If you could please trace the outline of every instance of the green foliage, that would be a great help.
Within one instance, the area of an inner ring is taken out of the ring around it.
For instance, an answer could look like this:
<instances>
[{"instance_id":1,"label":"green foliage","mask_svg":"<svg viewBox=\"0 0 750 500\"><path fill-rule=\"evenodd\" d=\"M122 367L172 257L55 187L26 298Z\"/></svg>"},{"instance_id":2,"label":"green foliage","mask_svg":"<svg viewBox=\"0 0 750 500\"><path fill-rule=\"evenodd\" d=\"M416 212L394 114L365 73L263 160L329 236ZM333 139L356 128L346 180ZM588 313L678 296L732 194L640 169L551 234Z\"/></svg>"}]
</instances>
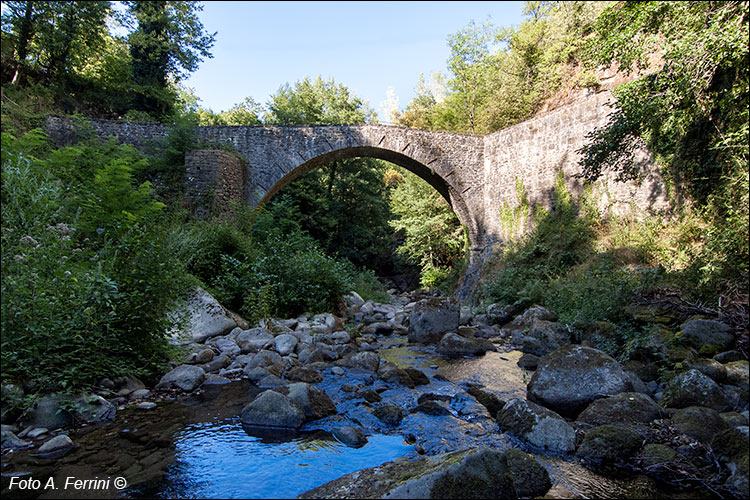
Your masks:
<instances>
[{"instance_id":1,"label":"green foliage","mask_svg":"<svg viewBox=\"0 0 750 500\"><path fill-rule=\"evenodd\" d=\"M132 219L116 231L88 235L82 220L87 208L80 209L93 189L108 198L104 182L79 180L66 162L81 160L80 150L70 149L51 152L41 132L35 131L19 139L3 133L2 182L2 348L3 376L18 380L33 381L39 390L60 390L92 383L100 377L131 373L147 376L161 369L169 351L163 334L167 326L165 313L184 283L185 275L180 265L162 244L152 221ZM116 172L129 165L126 158L130 151L125 151L124 156L111 158L100 169L114 175L118 196L117 207L137 216L144 207L152 206L144 189L130 184L128 176ZM90 144L81 146L94 156L83 168L95 169L94 160L111 151L111 144L102 146L100 151Z\"/></svg>"},{"instance_id":2,"label":"green foliage","mask_svg":"<svg viewBox=\"0 0 750 500\"><path fill-rule=\"evenodd\" d=\"M582 149L583 175L589 180L598 178L605 170L614 171L620 179L638 179L642 173L633 153L642 140L655 152L667 176L679 189L679 193L695 204L695 210L709 229L701 253L695 257L694 265L700 270L699 284L712 286L722 278L748 272L748 126L748 3L742 2L640 2L613 6L604 11L595 24L596 35L587 48L592 64L619 64L620 70L646 69L651 54L660 50L664 64L657 72L620 87L617 92L618 106L608 125L592 134L590 143Z\"/></svg>"},{"instance_id":3,"label":"green foliage","mask_svg":"<svg viewBox=\"0 0 750 500\"><path fill-rule=\"evenodd\" d=\"M390 224L404 238L396 252L422 268L421 282L424 287L442 287L452 267L460 262L464 255L465 246L464 231L457 218L447 202L433 188L413 174L403 171L403 180L391 192L391 209L396 217Z\"/></svg>"}]
</instances>

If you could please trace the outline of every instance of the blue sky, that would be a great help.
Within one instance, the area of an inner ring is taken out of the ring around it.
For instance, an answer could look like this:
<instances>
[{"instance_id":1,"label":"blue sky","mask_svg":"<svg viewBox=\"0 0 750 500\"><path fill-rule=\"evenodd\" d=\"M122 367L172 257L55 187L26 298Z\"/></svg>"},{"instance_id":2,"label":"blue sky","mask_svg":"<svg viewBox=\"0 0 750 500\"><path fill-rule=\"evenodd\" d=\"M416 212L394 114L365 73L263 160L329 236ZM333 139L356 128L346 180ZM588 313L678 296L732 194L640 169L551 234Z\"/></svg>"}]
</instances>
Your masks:
<instances>
[{"instance_id":1,"label":"blue sky","mask_svg":"<svg viewBox=\"0 0 750 500\"><path fill-rule=\"evenodd\" d=\"M212 59L205 59L198 68L183 84L194 89L202 106L218 111L225 110L249 96L264 105L282 84L320 75L326 79L332 77L380 113L390 87L394 88L402 110L414 96L419 74L446 73L446 61L449 55L447 38L474 20L480 23L489 19L495 24L504 27L517 26L522 20L522 2L442 2L229 2L205 2L199 17L208 32L218 31Z\"/></svg>"}]
</instances>

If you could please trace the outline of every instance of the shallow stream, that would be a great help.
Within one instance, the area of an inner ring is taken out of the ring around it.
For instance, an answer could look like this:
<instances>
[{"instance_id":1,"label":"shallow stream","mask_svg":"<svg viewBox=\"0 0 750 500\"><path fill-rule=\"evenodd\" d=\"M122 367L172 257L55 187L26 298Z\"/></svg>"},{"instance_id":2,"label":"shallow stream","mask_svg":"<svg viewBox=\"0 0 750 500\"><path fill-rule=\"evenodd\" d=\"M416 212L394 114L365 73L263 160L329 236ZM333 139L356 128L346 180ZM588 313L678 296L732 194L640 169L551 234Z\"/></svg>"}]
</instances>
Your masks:
<instances>
[{"instance_id":1,"label":"shallow stream","mask_svg":"<svg viewBox=\"0 0 750 500\"><path fill-rule=\"evenodd\" d=\"M409 345L405 336L395 335L379 339L379 355L385 360L424 371L431 383L411 390L396 384L389 385L367 372L348 369L342 377L334 374L330 368L323 371L324 380L316 385L325 390L337 405L338 415L307 423L298 434L261 433L243 428L239 418L241 408L261 391L247 380L201 388L199 393L160 403L154 410L137 410L131 407L119 412L115 423L104 428L77 430L70 434L78 449L58 461L40 460L23 451L12 458L3 457L3 487L12 473L39 478L54 477L57 484L63 484L66 477L99 478L125 477L131 486L121 491L111 487L95 491L44 491L39 498L122 498L291 498L342 475L397 459L406 460L418 457L415 445L422 446L427 455L485 445L497 448L519 447L534 453L550 473L553 485L548 498L696 498L692 495L664 491L645 476L616 479L600 477L569 458L541 454L501 432L485 408L465 392L468 384L479 384L502 399L524 396L528 374L517 366L519 351L491 352L481 357L446 359L434 353L434 347ZM370 412L376 404L367 403L359 394L350 390L352 385L378 392L383 402L394 403L404 409L405 418L396 429L388 428ZM355 450L336 441L328 431L348 423L362 427L368 436L368 444ZM409 412L417 403L417 398L425 392L444 396L449 414L436 416ZM403 438L407 433L415 435L417 442L408 446Z\"/></svg>"}]
</instances>

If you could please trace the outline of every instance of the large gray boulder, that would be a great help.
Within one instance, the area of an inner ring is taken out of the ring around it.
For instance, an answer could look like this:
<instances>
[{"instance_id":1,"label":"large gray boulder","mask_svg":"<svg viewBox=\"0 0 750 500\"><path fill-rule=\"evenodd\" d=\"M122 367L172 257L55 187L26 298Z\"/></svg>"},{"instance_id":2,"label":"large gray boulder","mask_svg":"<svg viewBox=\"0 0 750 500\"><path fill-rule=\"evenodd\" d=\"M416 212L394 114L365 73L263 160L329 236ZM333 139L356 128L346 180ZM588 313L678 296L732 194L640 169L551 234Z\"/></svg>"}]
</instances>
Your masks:
<instances>
[{"instance_id":1,"label":"large gray boulder","mask_svg":"<svg viewBox=\"0 0 750 500\"><path fill-rule=\"evenodd\" d=\"M304 422L305 418L303 411L286 396L270 389L258 395L254 400L244 407L241 413L241 420L244 425L259 427L284 428L298 429Z\"/></svg>"},{"instance_id":2,"label":"large gray boulder","mask_svg":"<svg viewBox=\"0 0 750 500\"><path fill-rule=\"evenodd\" d=\"M483 354L488 351L496 351L496 347L489 340L478 338L470 338L464 337L452 332L444 334L437 347L437 353L447 356L454 356L477 355Z\"/></svg>"},{"instance_id":3,"label":"large gray boulder","mask_svg":"<svg viewBox=\"0 0 750 500\"><path fill-rule=\"evenodd\" d=\"M514 480L504 452L486 448L478 448L422 458L413 461L399 460L348 474L300 495L298 498L456 498L517 498Z\"/></svg>"},{"instance_id":4,"label":"large gray boulder","mask_svg":"<svg viewBox=\"0 0 750 500\"><path fill-rule=\"evenodd\" d=\"M504 432L508 432L536 447L556 452L568 453L575 450L575 431L561 416L534 403L521 398L513 398L507 402L497 415L497 423Z\"/></svg>"},{"instance_id":5,"label":"large gray boulder","mask_svg":"<svg viewBox=\"0 0 750 500\"><path fill-rule=\"evenodd\" d=\"M175 306L168 314L168 319L179 326L167 332L175 343L202 342L209 338L228 333L238 325L233 316L207 292L200 287L196 288L185 301Z\"/></svg>"},{"instance_id":6,"label":"large gray boulder","mask_svg":"<svg viewBox=\"0 0 750 500\"><path fill-rule=\"evenodd\" d=\"M706 444L710 444L713 438L720 433L724 431L729 427L719 413L715 410L705 407L693 406L677 410L672 417L672 421L674 428L678 431Z\"/></svg>"},{"instance_id":7,"label":"large gray boulder","mask_svg":"<svg viewBox=\"0 0 750 500\"><path fill-rule=\"evenodd\" d=\"M427 343L437 343L445 332L458 330L460 315L460 306L457 300L452 298L431 298L418 301L410 312L408 338L410 342Z\"/></svg>"},{"instance_id":8,"label":"large gray boulder","mask_svg":"<svg viewBox=\"0 0 750 500\"><path fill-rule=\"evenodd\" d=\"M292 353L297 345L298 341L297 337L293 335L289 334L282 334L275 337L274 342L275 349L278 354L282 356L286 356Z\"/></svg>"},{"instance_id":9,"label":"large gray boulder","mask_svg":"<svg viewBox=\"0 0 750 500\"><path fill-rule=\"evenodd\" d=\"M377 372L380 364L380 356L374 352L361 352L343 360L343 364L350 368L355 368L373 372Z\"/></svg>"},{"instance_id":10,"label":"large gray boulder","mask_svg":"<svg viewBox=\"0 0 750 500\"><path fill-rule=\"evenodd\" d=\"M643 441L640 435L622 426L606 424L595 428L587 432L582 443L577 451L576 456L590 463L598 465L605 465L621 463L631 461L641 449Z\"/></svg>"},{"instance_id":11,"label":"large gray boulder","mask_svg":"<svg viewBox=\"0 0 750 500\"><path fill-rule=\"evenodd\" d=\"M593 401L599 398L632 390L632 382L619 363L603 352L593 348L576 345L570 345L553 352L542 358L527 387L528 399L551 409L564 416L574 417Z\"/></svg>"},{"instance_id":12,"label":"large gray boulder","mask_svg":"<svg viewBox=\"0 0 750 500\"><path fill-rule=\"evenodd\" d=\"M686 408L692 406L702 406L714 409L719 412L729 411L733 408L722 388L711 379L697 370L690 370L677 376L668 383L664 391L660 404L666 407L679 408Z\"/></svg>"},{"instance_id":13,"label":"large gray boulder","mask_svg":"<svg viewBox=\"0 0 750 500\"><path fill-rule=\"evenodd\" d=\"M682 325L681 330L676 336L679 342L683 344L694 348L704 355L713 355L720 352L728 350L734 343L733 329L728 325L718 321L701 319L697 319L686 322Z\"/></svg>"},{"instance_id":14,"label":"large gray boulder","mask_svg":"<svg viewBox=\"0 0 750 500\"><path fill-rule=\"evenodd\" d=\"M593 425L618 424L629 426L649 423L663 416L663 411L659 405L647 395L636 392L626 392L619 394L595 400L578 416L577 421Z\"/></svg>"},{"instance_id":15,"label":"large gray boulder","mask_svg":"<svg viewBox=\"0 0 750 500\"><path fill-rule=\"evenodd\" d=\"M538 319L533 322L529 328L528 334L523 339L523 343L521 347L521 351L539 356L543 356L562 347L570 344L570 335L562 325L546 320Z\"/></svg>"},{"instance_id":16,"label":"large gray boulder","mask_svg":"<svg viewBox=\"0 0 750 500\"><path fill-rule=\"evenodd\" d=\"M187 392L192 391L198 387L205 381L206 375L204 371L201 367L192 365L180 365L163 376L154 389L159 390L180 389Z\"/></svg>"}]
</instances>

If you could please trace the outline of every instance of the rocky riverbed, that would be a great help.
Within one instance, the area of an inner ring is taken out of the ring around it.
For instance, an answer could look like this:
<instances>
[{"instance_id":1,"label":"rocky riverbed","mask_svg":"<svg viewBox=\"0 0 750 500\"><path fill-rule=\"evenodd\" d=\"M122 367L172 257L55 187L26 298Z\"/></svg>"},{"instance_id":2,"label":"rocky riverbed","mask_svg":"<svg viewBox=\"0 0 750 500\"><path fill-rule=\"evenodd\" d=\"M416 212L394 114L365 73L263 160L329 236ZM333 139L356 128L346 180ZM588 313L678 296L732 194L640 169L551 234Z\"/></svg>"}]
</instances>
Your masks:
<instances>
[{"instance_id":1,"label":"rocky riverbed","mask_svg":"<svg viewBox=\"0 0 750 500\"><path fill-rule=\"evenodd\" d=\"M729 326L707 318L657 318L664 330L622 365L598 348L612 341L612 327L600 323L581 333L559 323L552 312L531 304L491 306L480 316L451 299L410 294L395 295L391 304L377 304L350 294L344 313L267 320L251 327L200 292L192 302L190 326L172 335L185 357L152 388L133 378L100 381L98 392L70 403L52 395L41 399L19 422L3 425L2 493L11 498L142 496L269 497L397 497L427 495L483 497L500 490L511 496L664 498L708 495L743 498L748 496L748 363L742 353L732 350L735 339ZM66 478L126 478L129 486L82 490L18 489L19 480L33 478L62 485ZM20 389L5 386L4 394Z\"/></svg>"}]
</instances>

